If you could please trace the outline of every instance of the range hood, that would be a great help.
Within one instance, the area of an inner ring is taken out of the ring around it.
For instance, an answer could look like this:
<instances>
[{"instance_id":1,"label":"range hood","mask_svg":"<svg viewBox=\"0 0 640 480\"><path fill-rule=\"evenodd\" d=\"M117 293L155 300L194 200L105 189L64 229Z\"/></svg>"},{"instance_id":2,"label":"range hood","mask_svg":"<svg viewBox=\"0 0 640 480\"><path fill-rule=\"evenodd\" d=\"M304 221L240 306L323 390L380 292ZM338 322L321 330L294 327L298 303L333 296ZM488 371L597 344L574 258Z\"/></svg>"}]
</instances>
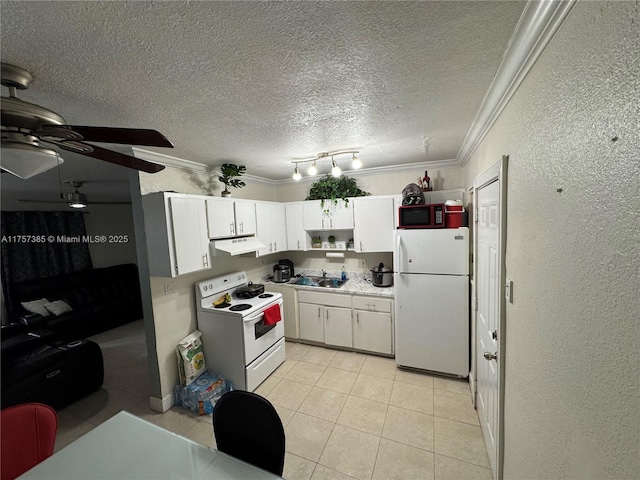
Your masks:
<instances>
[{"instance_id":1,"label":"range hood","mask_svg":"<svg viewBox=\"0 0 640 480\"><path fill-rule=\"evenodd\" d=\"M213 240L209 243L212 251L212 255L222 255L227 254L232 256L255 252L261 249L265 249L266 247L256 236L248 236L246 237L237 237L217 240Z\"/></svg>"}]
</instances>

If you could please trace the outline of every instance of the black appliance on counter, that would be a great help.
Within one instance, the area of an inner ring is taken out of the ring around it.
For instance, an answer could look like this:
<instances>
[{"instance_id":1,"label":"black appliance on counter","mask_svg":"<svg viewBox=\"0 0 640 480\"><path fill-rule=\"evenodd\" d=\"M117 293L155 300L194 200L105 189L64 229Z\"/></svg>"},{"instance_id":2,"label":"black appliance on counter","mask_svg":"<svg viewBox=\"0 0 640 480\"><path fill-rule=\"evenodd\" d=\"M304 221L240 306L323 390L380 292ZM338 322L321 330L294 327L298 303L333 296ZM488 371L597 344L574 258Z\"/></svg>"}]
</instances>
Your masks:
<instances>
[{"instance_id":1,"label":"black appliance on counter","mask_svg":"<svg viewBox=\"0 0 640 480\"><path fill-rule=\"evenodd\" d=\"M290 275L292 279L295 275L294 269L294 265L292 261L288 259L282 259L277 262L281 265L285 265L289 267Z\"/></svg>"}]
</instances>

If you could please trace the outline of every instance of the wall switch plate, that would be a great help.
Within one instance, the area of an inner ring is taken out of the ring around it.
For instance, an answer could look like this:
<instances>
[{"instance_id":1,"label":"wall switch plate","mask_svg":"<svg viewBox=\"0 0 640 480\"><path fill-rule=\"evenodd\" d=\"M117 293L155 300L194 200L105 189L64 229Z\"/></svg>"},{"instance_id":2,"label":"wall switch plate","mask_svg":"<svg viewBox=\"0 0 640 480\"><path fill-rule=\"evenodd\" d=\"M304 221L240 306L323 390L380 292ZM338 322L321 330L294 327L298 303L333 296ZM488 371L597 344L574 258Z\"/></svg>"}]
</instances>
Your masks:
<instances>
[{"instance_id":1,"label":"wall switch plate","mask_svg":"<svg viewBox=\"0 0 640 480\"><path fill-rule=\"evenodd\" d=\"M365 259L360 259L358 260L359 264L359 267L362 268L367 268L366 261Z\"/></svg>"},{"instance_id":2,"label":"wall switch plate","mask_svg":"<svg viewBox=\"0 0 640 480\"><path fill-rule=\"evenodd\" d=\"M513 303L513 281L508 278L506 279L505 290L505 296L506 300L510 303Z\"/></svg>"},{"instance_id":3,"label":"wall switch plate","mask_svg":"<svg viewBox=\"0 0 640 480\"><path fill-rule=\"evenodd\" d=\"M170 294L175 293L175 283L173 282L169 282L164 284L165 295L169 295Z\"/></svg>"}]
</instances>

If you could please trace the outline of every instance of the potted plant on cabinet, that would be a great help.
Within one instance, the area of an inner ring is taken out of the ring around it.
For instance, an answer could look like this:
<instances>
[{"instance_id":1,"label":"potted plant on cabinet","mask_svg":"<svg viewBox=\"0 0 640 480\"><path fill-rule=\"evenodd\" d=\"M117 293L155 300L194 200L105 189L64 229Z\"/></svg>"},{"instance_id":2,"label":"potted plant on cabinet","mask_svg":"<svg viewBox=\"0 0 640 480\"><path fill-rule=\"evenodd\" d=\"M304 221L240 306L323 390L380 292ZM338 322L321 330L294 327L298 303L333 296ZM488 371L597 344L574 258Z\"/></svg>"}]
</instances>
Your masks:
<instances>
[{"instance_id":1,"label":"potted plant on cabinet","mask_svg":"<svg viewBox=\"0 0 640 480\"><path fill-rule=\"evenodd\" d=\"M336 248L336 245L335 240L336 240L334 235L329 235L328 238L330 248Z\"/></svg>"},{"instance_id":2,"label":"potted plant on cabinet","mask_svg":"<svg viewBox=\"0 0 640 480\"><path fill-rule=\"evenodd\" d=\"M227 197L231 195L228 187L241 188L247 184L241 180L237 178L246 172L246 167L233 164L228 164L226 163L221 166L220 170L221 174L217 179L225 185L225 189L221 193L222 197Z\"/></svg>"},{"instance_id":3,"label":"potted plant on cabinet","mask_svg":"<svg viewBox=\"0 0 640 480\"><path fill-rule=\"evenodd\" d=\"M322 238L319 236L313 236L312 239L312 248L321 248L322 242Z\"/></svg>"},{"instance_id":4,"label":"potted plant on cabinet","mask_svg":"<svg viewBox=\"0 0 640 480\"><path fill-rule=\"evenodd\" d=\"M338 206L338 199L342 199L347 206L349 197L369 196L369 193L359 188L355 179L347 176L343 176L336 178L330 175L326 175L311 185L309 194L305 200L321 200L321 207L325 214L329 214L331 206Z\"/></svg>"}]
</instances>

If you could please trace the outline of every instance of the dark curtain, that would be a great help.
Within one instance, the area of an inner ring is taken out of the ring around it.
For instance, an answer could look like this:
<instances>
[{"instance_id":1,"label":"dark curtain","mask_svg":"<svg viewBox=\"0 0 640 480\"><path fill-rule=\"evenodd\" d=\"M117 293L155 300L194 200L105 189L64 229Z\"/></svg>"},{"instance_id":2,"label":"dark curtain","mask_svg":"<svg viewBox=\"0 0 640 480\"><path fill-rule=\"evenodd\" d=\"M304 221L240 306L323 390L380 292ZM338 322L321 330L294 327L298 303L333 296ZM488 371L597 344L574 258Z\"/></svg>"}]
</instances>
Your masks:
<instances>
[{"instance_id":1,"label":"dark curtain","mask_svg":"<svg viewBox=\"0 0 640 480\"><path fill-rule=\"evenodd\" d=\"M16 212L1 211L1 271L5 302L11 309L11 285L17 282L58 275L76 271L91 269L92 265L88 245L82 238L86 233L83 214L79 212L46 212L38 211Z\"/></svg>"}]
</instances>

